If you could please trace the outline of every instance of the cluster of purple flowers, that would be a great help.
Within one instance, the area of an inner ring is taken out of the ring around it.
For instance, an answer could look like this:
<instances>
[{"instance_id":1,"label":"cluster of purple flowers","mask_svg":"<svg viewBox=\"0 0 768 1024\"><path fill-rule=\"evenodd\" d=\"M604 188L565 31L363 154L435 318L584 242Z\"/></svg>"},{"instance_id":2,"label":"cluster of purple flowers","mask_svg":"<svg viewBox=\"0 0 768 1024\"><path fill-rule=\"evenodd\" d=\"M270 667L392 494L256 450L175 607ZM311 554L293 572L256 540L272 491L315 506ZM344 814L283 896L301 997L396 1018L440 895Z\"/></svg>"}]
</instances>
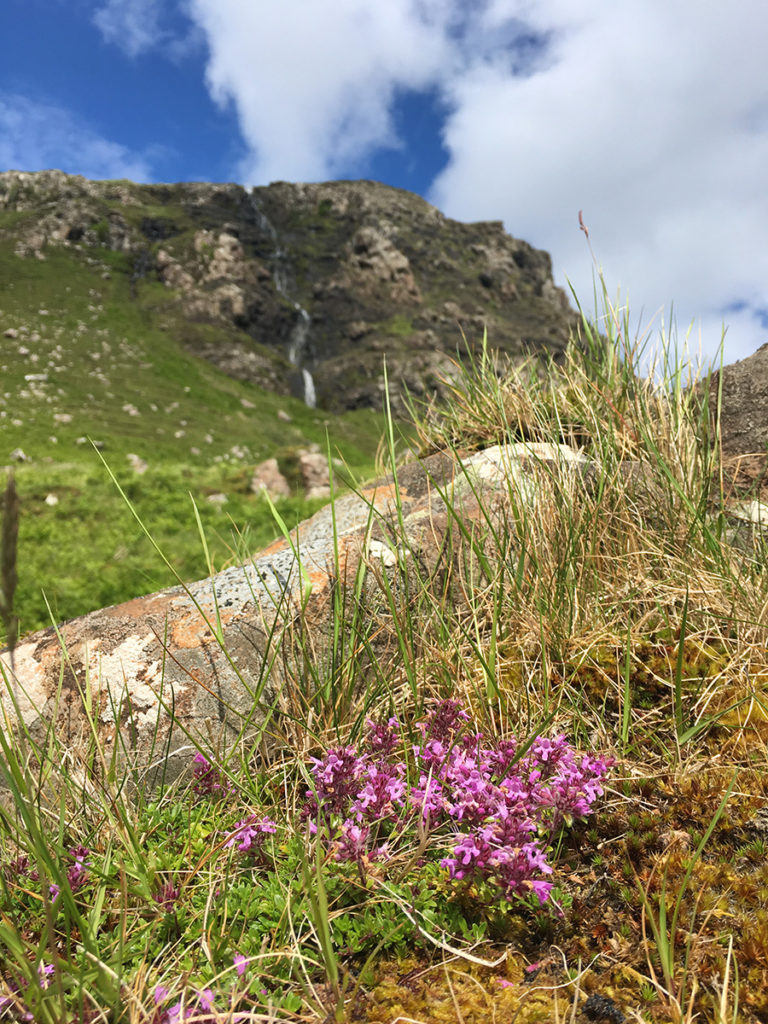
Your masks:
<instances>
[{"instance_id":1,"label":"cluster of purple flowers","mask_svg":"<svg viewBox=\"0 0 768 1024\"><path fill-rule=\"evenodd\" d=\"M156 1009L151 1020L152 1024L177 1024L190 1019L196 1022L217 1022L224 1019L231 1020L235 1023L252 1019L252 1015L248 1013L232 1013L237 1000L236 992L230 995L230 1006L226 1008L216 1005L217 998L221 1001L221 995L217 996L211 988L197 989L185 992L185 997L168 1006L163 1005L169 1001L169 991L164 985L157 985L154 990L153 997ZM242 978L249 964L248 959L240 954L234 954L234 966L238 978Z\"/></svg>"},{"instance_id":2,"label":"cluster of purple flowers","mask_svg":"<svg viewBox=\"0 0 768 1024\"><path fill-rule=\"evenodd\" d=\"M213 765L202 753L198 752L193 759L194 769L194 780L192 788L196 796L200 797L217 798L227 795L231 789L231 785L218 768Z\"/></svg>"},{"instance_id":3,"label":"cluster of purple flowers","mask_svg":"<svg viewBox=\"0 0 768 1024\"><path fill-rule=\"evenodd\" d=\"M79 890L85 884L89 877L88 870L90 866L90 851L81 844L69 850L68 857L73 863L67 868L67 878L70 888L73 893ZM50 895L54 903L60 893L60 887L54 884L49 887Z\"/></svg>"},{"instance_id":4,"label":"cluster of purple flowers","mask_svg":"<svg viewBox=\"0 0 768 1024\"><path fill-rule=\"evenodd\" d=\"M67 856L70 863L67 869L66 875L70 890L74 893L83 887L89 878L89 869L91 865L91 852L85 847L79 844L69 849ZM39 874L37 870L32 868L28 855L21 855L10 862L5 869L6 874L17 876L27 875L32 881L39 882ZM56 901L60 894L60 886L52 883L49 887L49 895L52 901Z\"/></svg>"},{"instance_id":5,"label":"cluster of purple flowers","mask_svg":"<svg viewBox=\"0 0 768 1024\"><path fill-rule=\"evenodd\" d=\"M601 782L609 768L609 760L576 754L563 734L551 739L538 736L520 756L514 739L488 743L482 734L468 730L469 716L456 701L444 700L415 726L422 740L411 747L412 758L396 757L398 750L404 755L399 723L391 717L384 725L368 721L367 749L359 752L351 746L330 749L323 758L312 758L313 789L307 791L303 814L313 832L323 830L337 860L358 862L388 859L392 855L385 835L414 817L421 818L420 828L448 837L453 849L441 862L452 878L492 881L507 899L533 891L541 904L547 902L553 885L542 877L553 873L547 858L547 845L558 828L588 814L595 799L603 793Z\"/></svg>"},{"instance_id":6,"label":"cluster of purple flowers","mask_svg":"<svg viewBox=\"0 0 768 1024\"><path fill-rule=\"evenodd\" d=\"M5 1015L6 1011L14 1015L12 1019L25 1022L29 1024L34 1024L35 1018L33 1013L27 1009L19 986L14 980L6 982L9 995L0 995L0 1017ZM38 981L41 989L47 989L50 984L51 976L55 974L55 967L51 964L40 963L37 968Z\"/></svg>"},{"instance_id":7,"label":"cluster of purple flowers","mask_svg":"<svg viewBox=\"0 0 768 1024\"><path fill-rule=\"evenodd\" d=\"M153 997L156 1005L156 1009L151 1024L177 1024L192 1017L197 1021L212 1021L217 1020L215 1002L215 995L210 988L195 991L191 998L186 1004L181 999L166 1008L162 1005L168 1001L169 993L165 986L157 985L154 991Z\"/></svg>"}]
</instances>

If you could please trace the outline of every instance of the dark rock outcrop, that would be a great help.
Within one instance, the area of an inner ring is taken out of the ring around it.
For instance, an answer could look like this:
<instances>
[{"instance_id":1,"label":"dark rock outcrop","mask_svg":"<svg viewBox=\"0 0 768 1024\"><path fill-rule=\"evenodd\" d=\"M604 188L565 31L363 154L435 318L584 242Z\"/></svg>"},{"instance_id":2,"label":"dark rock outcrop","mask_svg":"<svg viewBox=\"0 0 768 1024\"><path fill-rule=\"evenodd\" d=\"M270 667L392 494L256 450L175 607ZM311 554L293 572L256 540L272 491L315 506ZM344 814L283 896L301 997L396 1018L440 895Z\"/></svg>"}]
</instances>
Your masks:
<instances>
[{"instance_id":1,"label":"dark rock outcrop","mask_svg":"<svg viewBox=\"0 0 768 1024\"><path fill-rule=\"evenodd\" d=\"M721 385L719 369L711 375L710 392L714 403L719 393L723 394L720 414L720 425L723 447L729 455L742 455L768 452L768 344L765 344L749 357L723 367Z\"/></svg>"},{"instance_id":2,"label":"dark rock outcrop","mask_svg":"<svg viewBox=\"0 0 768 1024\"><path fill-rule=\"evenodd\" d=\"M712 374L710 385L710 408L712 412L712 427L716 427L718 418L722 444L725 484L727 491L768 502L768 344L764 344L752 355L735 363L724 366L722 370Z\"/></svg>"},{"instance_id":3,"label":"dark rock outcrop","mask_svg":"<svg viewBox=\"0 0 768 1024\"><path fill-rule=\"evenodd\" d=\"M0 235L12 238L18 257L44 259L52 246L71 251L73 259L96 261L105 250L123 254L133 296L150 316L161 318L184 346L234 376L282 393L290 390L329 410L381 406L385 356L391 385L418 395L440 391L442 378L451 375L457 348L478 346L486 326L494 347L516 360L531 351L560 355L577 320L563 292L553 284L550 256L506 234L500 221L469 224L452 221L417 195L370 181L343 181L318 184L276 183L249 191L235 184L135 185L127 181L95 182L56 171L0 174ZM160 281L167 289L169 303L159 304L150 286Z\"/></svg>"}]
</instances>

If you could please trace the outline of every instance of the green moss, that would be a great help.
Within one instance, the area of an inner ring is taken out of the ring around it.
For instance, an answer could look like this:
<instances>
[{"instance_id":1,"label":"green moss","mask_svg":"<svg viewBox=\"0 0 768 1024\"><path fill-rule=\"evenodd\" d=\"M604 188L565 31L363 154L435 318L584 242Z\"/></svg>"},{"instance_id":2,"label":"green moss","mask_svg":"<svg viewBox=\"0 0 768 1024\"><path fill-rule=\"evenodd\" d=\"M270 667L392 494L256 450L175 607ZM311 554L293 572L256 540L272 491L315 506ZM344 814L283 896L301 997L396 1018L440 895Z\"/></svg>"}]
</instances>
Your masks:
<instances>
[{"instance_id":1,"label":"green moss","mask_svg":"<svg viewBox=\"0 0 768 1024\"><path fill-rule=\"evenodd\" d=\"M376 326L381 332L392 337L407 337L414 333L414 327L412 319L403 314L395 314L392 318Z\"/></svg>"}]
</instances>

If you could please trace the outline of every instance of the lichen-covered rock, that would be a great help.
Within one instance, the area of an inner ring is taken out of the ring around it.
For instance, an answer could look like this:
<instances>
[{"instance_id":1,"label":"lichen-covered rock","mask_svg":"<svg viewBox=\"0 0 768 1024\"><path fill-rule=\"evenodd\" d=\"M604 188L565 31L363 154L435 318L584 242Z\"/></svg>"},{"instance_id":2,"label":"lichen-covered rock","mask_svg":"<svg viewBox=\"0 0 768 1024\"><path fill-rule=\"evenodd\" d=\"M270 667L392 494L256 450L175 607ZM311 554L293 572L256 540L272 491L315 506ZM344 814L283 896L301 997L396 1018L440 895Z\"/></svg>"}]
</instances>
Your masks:
<instances>
[{"instance_id":1,"label":"lichen-covered rock","mask_svg":"<svg viewBox=\"0 0 768 1024\"><path fill-rule=\"evenodd\" d=\"M361 566L366 568L361 596L371 617L388 608L382 573L388 574L388 593L410 573L447 572L453 559L456 579L480 578L475 551L466 541L473 533L487 564L494 562L493 529L520 507L545 515L555 479L568 495L587 481L588 460L565 445L519 444L483 450L461 462L441 453L403 467L396 482L390 477L342 497L247 562L187 587L175 587L91 614L25 638L13 654L0 654L9 692L2 692L2 711L9 724L20 714L32 738L40 742L50 724L72 764L84 761L94 730L108 763L113 750L121 772L130 767L136 784L152 787L171 780L189 767L196 742L222 753L251 734L288 701L296 632L320 658L329 635L337 588L352 585ZM92 758L87 762L96 782L106 763ZM376 652L382 659L399 657L397 646ZM465 591L458 588L452 599L460 601ZM461 517L460 531L452 507Z\"/></svg>"}]
</instances>

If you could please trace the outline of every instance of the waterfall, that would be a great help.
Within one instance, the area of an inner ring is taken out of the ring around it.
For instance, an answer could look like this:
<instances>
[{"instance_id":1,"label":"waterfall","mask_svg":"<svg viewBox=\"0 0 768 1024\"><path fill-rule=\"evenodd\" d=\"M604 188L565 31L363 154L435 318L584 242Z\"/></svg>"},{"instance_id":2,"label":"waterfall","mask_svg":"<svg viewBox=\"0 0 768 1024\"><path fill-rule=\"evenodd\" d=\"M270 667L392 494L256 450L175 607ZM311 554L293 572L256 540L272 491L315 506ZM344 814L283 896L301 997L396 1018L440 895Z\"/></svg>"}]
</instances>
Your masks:
<instances>
[{"instance_id":1,"label":"waterfall","mask_svg":"<svg viewBox=\"0 0 768 1024\"><path fill-rule=\"evenodd\" d=\"M311 373L307 368L302 366L303 358L307 347L311 321L310 315L299 303L295 302L294 306L298 314L298 319L290 335L288 350L288 358L291 364L301 372L304 403L313 409L316 404L316 398L314 382Z\"/></svg>"},{"instance_id":2,"label":"waterfall","mask_svg":"<svg viewBox=\"0 0 768 1024\"><path fill-rule=\"evenodd\" d=\"M303 367L302 372L304 391L304 400L307 406L311 408L316 408L316 395L314 381L310 371Z\"/></svg>"},{"instance_id":3,"label":"waterfall","mask_svg":"<svg viewBox=\"0 0 768 1024\"><path fill-rule=\"evenodd\" d=\"M290 334L287 353L288 361L301 374L304 403L311 408L316 407L316 395L314 381L310 372L303 364L304 358L307 353L311 322L310 314L296 301L291 299L288 268L288 253L279 246L277 231L259 206L256 197L252 194L250 198L251 206L255 213L259 228L274 241L274 249L270 258L273 282L278 293L293 303L294 308L297 312L297 320Z\"/></svg>"}]
</instances>

